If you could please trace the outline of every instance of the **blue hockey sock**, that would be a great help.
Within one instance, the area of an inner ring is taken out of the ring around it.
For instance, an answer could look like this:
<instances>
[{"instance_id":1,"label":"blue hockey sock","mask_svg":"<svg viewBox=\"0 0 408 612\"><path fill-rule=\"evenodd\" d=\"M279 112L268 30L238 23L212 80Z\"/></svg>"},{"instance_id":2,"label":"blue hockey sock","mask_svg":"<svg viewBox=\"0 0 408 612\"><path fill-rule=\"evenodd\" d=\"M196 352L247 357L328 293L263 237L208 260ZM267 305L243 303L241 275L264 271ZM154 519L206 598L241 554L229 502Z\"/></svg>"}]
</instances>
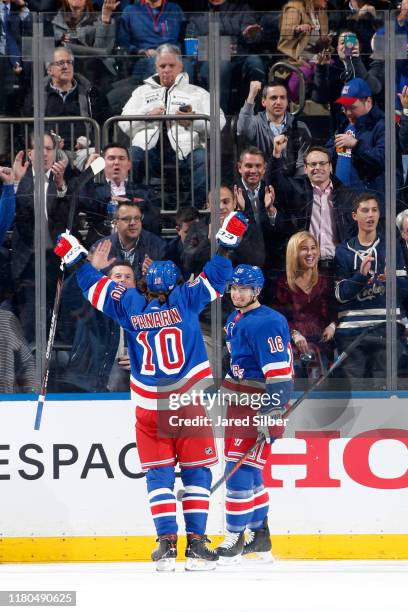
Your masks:
<instances>
[{"instance_id":1,"label":"blue hockey sock","mask_svg":"<svg viewBox=\"0 0 408 612\"><path fill-rule=\"evenodd\" d=\"M183 512L185 521L186 533L194 533L202 535L205 534L208 514L210 492L212 476L210 469L205 467L198 467L194 468L181 468L181 477L185 490L182 500Z\"/></svg>"},{"instance_id":2,"label":"blue hockey sock","mask_svg":"<svg viewBox=\"0 0 408 612\"><path fill-rule=\"evenodd\" d=\"M176 499L173 492L175 479L175 473L174 466L164 466L164 467L148 469L146 476L148 494L151 511L155 526L157 535L173 534L177 534L178 528L176 517Z\"/></svg>"},{"instance_id":3,"label":"blue hockey sock","mask_svg":"<svg viewBox=\"0 0 408 612\"><path fill-rule=\"evenodd\" d=\"M263 527L265 517L267 516L269 507L269 495L263 484L262 470L256 470L257 473L254 474L254 485L253 489L254 497L254 505L253 514L251 519L247 526L251 529L255 530Z\"/></svg>"},{"instance_id":4,"label":"blue hockey sock","mask_svg":"<svg viewBox=\"0 0 408 612\"><path fill-rule=\"evenodd\" d=\"M247 525L252 520L254 502L253 485L254 477L254 473L258 469L243 464L227 482L226 499L225 503L226 511L226 527L229 532L240 532L244 531ZM226 470L226 474L233 468L234 463L227 461Z\"/></svg>"}]
</instances>

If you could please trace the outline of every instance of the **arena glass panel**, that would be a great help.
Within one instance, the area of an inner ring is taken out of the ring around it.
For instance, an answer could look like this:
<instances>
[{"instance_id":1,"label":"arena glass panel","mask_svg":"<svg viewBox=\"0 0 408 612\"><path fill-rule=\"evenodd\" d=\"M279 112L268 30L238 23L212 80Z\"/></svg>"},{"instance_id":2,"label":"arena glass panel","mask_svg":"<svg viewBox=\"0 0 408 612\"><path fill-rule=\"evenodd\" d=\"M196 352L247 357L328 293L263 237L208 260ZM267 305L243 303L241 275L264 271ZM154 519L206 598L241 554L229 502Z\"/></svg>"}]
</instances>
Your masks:
<instances>
[{"instance_id":1,"label":"arena glass panel","mask_svg":"<svg viewBox=\"0 0 408 612\"><path fill-rule=\"evenodd\" d=\"M175 86L174 95L164 96L162 86L154 101L144 99L154 87L143 82L156 72L157 58L143 52L121 31L114 49L109 48L107 31L104 47L98 46L101 39L86 39L81 23L75 29L61 14L46 15L44 28L55 37L56 48L48 47L48 62L44 108L45 128L52 127L59 142L59 154L69 158L73 176L68 179L67 206L71 205L76 173L82 170L88 154L97 153L109 144L113 145L105 153L106 167L99 181L82 190L76 204L73 229L89 250L104 238L112 238L121 231L121 245L134 246L137 230L141 232L136 239L139 248L133 253L124 248L117 248L111 258L130 261L136 281L142 277L145 260L169 258L176 261L185 280L199 273L210 255L206 206L210 172L208 155L210 138L209 96L199 95L188 83L187 77L183 77L184 88ZM129 390L128 354L124 335L119 327L93 308L82 296L74 277L68 273L64 285L54 347L48 388L50 392L120 392ZM68 94L64 110L67 120L48 121L48 117L58 114L62 110L52 88L70 80L70 73L77 83L80 113L76 112ZM195 84L194 74L196 53L180 38L180 57L176 54L176 59ZM125 192L110 193L107 185L114 177L114 164L120 166L126 186ZM178 15L170 14L160 42L167 42L166 31L177 26ZM100 140L94 125L89 126L81 118L91 111L100 129ZM189 238L189 248L184 248L184 239L192 223L201 229ZM131 201L130 211L116 206L125 198ZM210 314L203 315L203 325L209 337ZM91 21L98 32L100 14L94 13ZM153 109L160 116L156 122L146 119ZM184 120L178 109L184 105L189 107L183 111L191 121ZM205 252L196 256L197 239ZM118 160L123 154L129 148L130 159ZM99 267L108 272L107 262L99 261ZM87 94L86 105L82 107L84 88ZM120 28L120 16L116 15L116 29ZM88 95L87 84L92 85L92 96ZM161 85L161 79L163 67L156 82ZM54 284L47 278L47 290ZM176 67L175 79L182 70ZM170 46L166 51L172 54L174 50ZM136 117L127 122L126 117Z\"/></svg>"},{"instance_id":2,"label":"arena glass panel","mask_svg":"<svg viewBox=\"0 0 408 612\"><path fill-rule=\"evenodd\" d=\"M387 331L392 349L391 360L393 366L391 380L391 388L395 388L403 392L407 386L407 361L406 316L407 309L406 282L406 249L405 226L404 220L406 215L406 149L405 134L406 122L405 107L407 103L405 86L404 73L407 63L407 42L405 28L406 17L402 5L399 10L390 12L389 30L388 37L390 41L389 62L384 61L389 96L389 119L390 125L389 152L387 146L387 152L390 157L390 175L391 189L389 231L392 248L389 259L393 266L393 257L395 253L395 266L396 274L391 277L387 277L387 286L390 290L388 325Z\"/></svg>"},{"instance_id":3,"label":"arena glass panel","mask_svg":"<svg viewBox=\"0 0 408 612\"><path fill-rule=\"evenodd\" d=\"M319 24L314 23L309 37L300 36L304 43L299 45L300 28L293 11L288 15L283 9L282 13L249 13L242 17L242 23L253 24L254 40L248 41L241 35L239 49L246 69L233 82L233 87L246 89L242 96L236 89L233 99L239 108L233 120L237 160L248 145L259 146L266 157L266 184L271 183L274 189L276 216L273 229L266 240L266 258L263 266L267 281L264 302L287 315L292 330L297 390L307 388L336 361L337 357L361 334L360 346L353 345L354 357L350 356L333 373L322 388L334 391L382 391L396 387L396 340L387 342L388 326L386 312L390 313L397 297L391 291L386 291L386 276L378 269L369 271L367 285L361 284L362 294L356 297L353 291L341 292L357 270L347 257L348 242L358 235L358 226L352 212L353 200L362 193L373 193L379 200L379 227L382 237L380 248L384 268L386 253L395 251L395 238L387 220L395 197L395 183L389 179L401 165L385 156L385 142L390 143L391 128L387 123L384 77L384 29L389 16L378 11L375 15L357 16L349 12L319 11ZM264 135L268 136L268 129L276 136L286 132L285 142L273 152L273 137L260 137L260 123L256 124L258 132L251 131L254 116L270 104L269 116L278 114L273 108L273 96L279 112L279 90L285 91L281 85L286 86L292 127L267 123ZM267 78L277 87L261 92L260 84L244 82L254 65L251 50L263 45L263 83ZM352 85L363 88L353 93L371 98L374 103L349 111L353 91L348 95L342 88L353 78L364 79ZM310 255L309 262L299 263L300 239L317 243L320 253ZM306 281L307 274L296 272L297 266L312 267L313 257L317 260L317 284L314 278L312 293ZM271 49L271 39L262 40L265 23L277 26L276 45ZM222 174L240 180L240 171L234 176L231 164L223 163ZM351 137L357 122L359 131L368 121L369 127L359 140ZM255 207L247 190L246 211L253 220ZM316 213L315 200L329 211L329 217ZM251 250L251 263L255 263L260 248ZM224 27L226 14L219 13L220 31ZM225 46L221 46L222 59L230 59ZM344 241L345 257L343 262L340 248L336 249ZM305 152L309 147L317 147L308 157ZM332 186L326 191L325 173ZM304 230L311 232L313 237L299 235ZM356 243L353 247L362 252L366 248ZM344 95L345 105L335 102ZM364 329L374 327L363 336Z\"/></svg>"},{"instance_id":4,"label":"arena glass panel","mask_svg":"<svg viewBox=\"0 0 408 612\"><path fill-rule=\"evenodd\" d=\"M19 116L19 103L23 94L24 78L21 55L16 50L10 51L8 46L0 57L0 71L2 75L2 85L0 95L0 179L1 183L0 228L0 336L0 355L2 376L0 394L32 394L37 390L36 353L39 346L36 325L38 320L35 308L35 267L38 259L34 256L34 222L33 189L32 185L25 175L32 147L28 147L29 127ZM29 26L27 20L28 9L21 18L21 29L24 33ZM16 192L23 202L23 206L16 207ZM26 136L27 146L22 145Z\"/></svg>"},{"instance_id":5,"label":"arena glass panel","mask_svg":"<svg viewBox=\"0 0 408 612\"><path fill-rule=\"evenodd\" d=\"M281 13L251 13L244 16L250 26L258 26L251 29L254 39L251 43L239 45L239 36L232 35L232 40L226 40L229 35L223 33L223 15L219 14L208 16L208 34L204 36L204 41L201 41L198 31L199 24L193 22L198 14L187 15L187 26L186 37L188 41L188 49L185 45L184 53L193 65L193 74L200 73L200 58L204 62L206 51L208 55L208 82L210 86L210 91L216 93L217 88L214 82L214 74L210 74L212 65L213 72L219 71L221 79L222 71L231 58L244 59L249 58L249 75L260 57L263 63L264 79L268 78L272 67L271 77L275 80L285 81L285 69L286 73L286 81L292 81L290 88L290 96L302 96L298 103L291 102L290 110L295 112L301 108L301 112L295 116L298 123L302 122L307 128L302 133L306 142L308 130L312 144L325 145L335 131L334 127L332 113L334 105L327 97L327 87L317 87L313 79L317 78L314 73L311 85L307 82L311 75L306 74L305 93L303 98L303 79L299 73L288 70L287 65L289 56L288 41L285 37L285 32L279 32ZM96 58L92 51L79 58L83 71L92 78L92 70L99 70L97 85L107 96L111 111L110 116L119 115L124 104L132 92L141 81L136 81L132 66L136 63L132 54L119 45L119 49L115 49L115 55L106 53L101 55L98 50ZM232 187L235 180L234 173L239 154L247 143L238 128L239 118L239 113L249 95L249 83L243 79L233 78L231 86L232 93L230 97L232 104L224 102L228 110L225 114L227 119L226 125L221 134L221 140L219 148L221 175L217 180L217 168L209 164L207 183L209 188L211 182L215 185L224 181ZM283 217L283 224L279 225L280 220L278 213L275 234L274 250L280 250L280 256L274 256L273 260L265 270L269 286L266 302L273 305L278 293L274 286L279 280L279 276L284 276L286 245L293 233L298 233L292 229L299 229L298 217L302 215L292 211L286 212L290 219ZM297 359L297 367L298 371L297 384L300 389L305 387L326 367L320 350L307 353L305 359ZM328 57L322 57L315 70L323 81L327 83L327 76L319 73L328 71L328 67L335 66L338 59L338 44L333 37L331 41L332 50L328 47L325 40L321 54ZM337 35L344 25L347 30L350 16L346 14L330 13L329 26L329 33L335 31ZM168 230L169 236L173 230L170 215L163 215L162 196L162 176L159 176L155 191L160 193L159 218L163 220L164 230ZM69 338L64 338L65 330L63 330L60 342L60 357L65 364L70 361L70 346L75 331L68 332ZM371 52L367 45L372 36L371 30L373 26L371 22L366 29L360 24L360 34L363 38L364 46L359 54L365 60L377 51ZM334 377L328 384L331 389L344 389L347 385L343 378ZM213 328L215 345L221 347L222 341L219 329L222 323L218 322ZM364 376L359 384L353 382L353 388L363 389L373 387ZM88 152L87 148L93 145L93 136L84 132L83 136L88 141L79 143ZM376 35L376 39L381 39L382 16L377 12L376 19L376 29L381 33ZM118 127L116 133L109 134L103 142L118 138L124 138ZM255 106L255 112L263 109L262 102L262 95L258 92ZM68 136L70 153L78 137L72 136L72 127ZM339 348L334 344L332 352L329 356L329 363L333 363ZM64 390L64 384L60 382L60 374L56 376L55 390ZM378 389L384 389L385 382L380 381L378 376L373 386ZM225 100L225 88L219 87L218 94L219 100ZM388 356L395 350L396 343L387 343ZM205 82L206 75L200 74L197 78L197 83L201 85ZM390 376L395 369L388 367L388 382L387 387L391 388ZM108 229L109 218L100 220ZM54 16L45 19L47 29ZM275 208L281 213L277 196ZM224 62L220 62L218 66L216 60L220 56ZM356 47L352 40L348 40L347 44ZM238 84L245 91L239 92L236 86ZM107 216L106 206L102 216ZM68 34L74 38L75 31ZM71 322L71 326L76 330L76 325ZM215 55L217 48L218 44L219 55ZM273 33L266 36L262 34L268 32ZM375 66L381 71L381 64ZM216 159L216 149L214 149L214 159ZM81 232L85 233L86 229L82 227ZM280 60L280 65L276 66L277 60ZM90 69L86 60L90 60ZM79 223L86 225L86 220ZM223 78L222 83L229 81ZM221 365L221 357L217 361ZM280 192L277 187L274 192ZM172 204L168 208L170 213ZM390 233L390 240L394 239ZM77 61L75 57L75 70ZM172 174L177 174L175 169ZM387 203L386 210L390 207ZM41 304L36 306L41 309ZM174 191L166 188L166 191ZM43 333L43 345L45 341ZM387 23L388 15L384 27ZM234 103L237 108L233 108ZM301 169L299 165L299 175ZM330 52L330 61L328 56Z\"/></svg>"}]
</instances>

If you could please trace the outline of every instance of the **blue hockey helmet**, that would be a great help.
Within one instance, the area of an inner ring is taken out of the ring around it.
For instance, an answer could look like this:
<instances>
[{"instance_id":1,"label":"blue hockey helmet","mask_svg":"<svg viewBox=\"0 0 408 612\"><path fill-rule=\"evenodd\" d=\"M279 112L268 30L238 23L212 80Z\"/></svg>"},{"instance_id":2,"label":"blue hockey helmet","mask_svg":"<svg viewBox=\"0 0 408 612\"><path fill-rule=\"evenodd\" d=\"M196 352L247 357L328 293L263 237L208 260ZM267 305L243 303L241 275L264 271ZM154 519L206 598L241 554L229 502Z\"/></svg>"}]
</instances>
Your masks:
<instances>
[{"instance_id":1,"label":"blue hockey helmet","mask_svg":"<svg viewBox=\"0 0 408 612\"><path fill-rule=\"evenodd\" d=\"M146 281L149 291L156 292L168 292L174 288L178 279L181 275L179 268L177 267L175 263L169 260L165 260L161 261L153 261L153 262L148 269L146 276Z\"/></svg>"},{"instance_id":2,"label":"blue hockey helmet","mask_svg":"<svg viewBox=\"0 0 408 612\"><path fill-rule=\"evenodd\" d=\"M240 264L234 269L232 278L230 282L230 286L245 286L250 287L256 289L262 289L264 284L264 276L262 271L260 267L256 266L252 266L247 264Z\"/></svg>"}]
</instances>

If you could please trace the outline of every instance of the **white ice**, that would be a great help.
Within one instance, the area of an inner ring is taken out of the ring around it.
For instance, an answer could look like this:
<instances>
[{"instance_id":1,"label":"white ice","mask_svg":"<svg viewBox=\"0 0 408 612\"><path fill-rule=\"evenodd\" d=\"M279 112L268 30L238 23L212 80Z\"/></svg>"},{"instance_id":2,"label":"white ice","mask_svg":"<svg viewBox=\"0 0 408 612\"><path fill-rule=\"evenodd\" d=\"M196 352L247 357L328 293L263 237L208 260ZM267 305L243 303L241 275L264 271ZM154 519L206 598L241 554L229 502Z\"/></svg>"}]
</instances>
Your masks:
<instances>
[{"instance_id":1,"label":"white ice","mask_svg":"<svg viewBox=\"0 0 408 612\"><path fill-rule=\"evenodd\" d=\"M179 562L175 573L157 573L151 563L6 564L0 565L0 590L75 590L77 594L77 607L45 607L40 609L49 610L84 612L253 612L383 612L408 612L408 562L332 561L301 562L285 561L262 565L255 561L235 568L219 568L214 572L185 572L183 564ZM1 610L16 610L16 607L5 606ZM27 611L41 608L19 608Z\"/></svg>"}]
</instances>

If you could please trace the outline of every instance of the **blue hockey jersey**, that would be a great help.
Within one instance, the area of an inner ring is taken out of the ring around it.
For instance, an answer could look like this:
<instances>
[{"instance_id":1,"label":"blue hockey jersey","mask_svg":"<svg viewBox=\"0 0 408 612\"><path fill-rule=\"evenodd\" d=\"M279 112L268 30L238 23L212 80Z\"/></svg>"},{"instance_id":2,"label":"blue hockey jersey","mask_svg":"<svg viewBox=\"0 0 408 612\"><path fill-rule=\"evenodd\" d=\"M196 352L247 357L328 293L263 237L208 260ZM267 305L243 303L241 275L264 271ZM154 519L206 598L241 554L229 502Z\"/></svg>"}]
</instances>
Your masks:
<instances>
[{"instance_id":1,"label":"blue hockey jersey","mask_svg":"<svg viewBox=\"0 0 408 612\"><path fill-rule=\"evenodd\" d=\"M240 381L244 380L252 382L253 379L261 379L269 383L291 382L293 378L292 352L290 334L286 318L276 311L266 306L262 305L243 314L236 310L229 316L226 326L226 339L227 347L230 353L230 365L229 376L234 379Z\"/></svg>"},{"instance_id":2,"label":"blue hockey jersey","mask_svg":"<svg viewBox=\"0 0 408 612\"><path fill-rule=\"evenodd\" d=\"M205 266L203 272L194 280L175 287L171 292L166 303L162 304L156 299L149 301L136 289L127 289L111 280L87 263L76 272L78 282L85 296L93 306L119 323L126 332L131 368L131 392L137 406L152 410L157 409L157 403L159 399L168 397L169 393L188 391L198 381L211 376L211 370L203 340L199 322L199 314L208 303L223 294L226 282L232 277L232 264L227 258L216 255Z\"/></svg>"},{"instance_id":3,"label":"blue hockey jersey","mask_svg":"<svg viewBox=\"0 0 408 612\"><path fill-rule=\"evenodd\" d=\"M365 327L375 324L386 322L386 248L385 241L382 236L378 236L371 246L366 247L360 244L357 237L343 242L336 247L335 261L337 279L335 293L339 305L337 334L358 334ZM397 289L397 318L400 318L400 307L408 295L408 277L401 246L397 243L396 263ZM365 276L360 273L361 260L369 255L374 258L369 274Z\"/></svg>"}]
</instances>

